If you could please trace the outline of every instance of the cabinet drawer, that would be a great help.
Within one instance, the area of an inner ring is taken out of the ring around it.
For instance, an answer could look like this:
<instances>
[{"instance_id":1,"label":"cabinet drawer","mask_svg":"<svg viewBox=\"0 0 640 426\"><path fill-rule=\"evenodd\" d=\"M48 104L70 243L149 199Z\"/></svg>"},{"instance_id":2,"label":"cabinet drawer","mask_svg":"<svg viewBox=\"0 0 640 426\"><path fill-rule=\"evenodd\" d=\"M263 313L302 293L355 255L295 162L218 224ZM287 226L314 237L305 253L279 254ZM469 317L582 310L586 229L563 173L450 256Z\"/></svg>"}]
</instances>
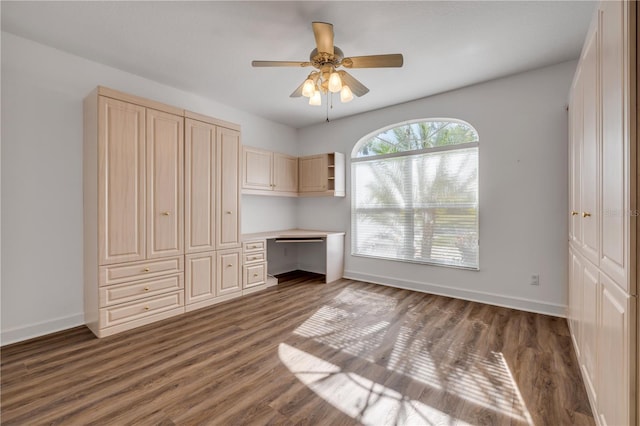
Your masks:
<instances>
[{"instance_id":1,"label":"cabinet drawer","mask_svg":"<svg viewBox=\"0 0 640 426\"><path fill-rule=\"evenodd\" d=\"M264 251L262 252L249 253L247 254L245 253L243 257L244 261L245 266L246 264L250 264L263 262L266 260Z\"/></svg>"},{"instance_id":2,"label":"cabinet drawer","mask_svg":"<svg viewBox=\"0 0 640 426\"><path fill-rule=\"evenodd\" d=\"M258 251L264 251L266 248L266 240L255 240L251 241L247 241L243 242L243 251L244 253L248 253Z\"/></svg>"},{"instance_id":3,"label":"cabinet drawer","mask_svg":"<svg viewBox=\"0 0 640 426\"><path fill-rule=\"evenodd\" d=\"M105 286L100 288L100 307L104 307L116 304L130 302L142 299L147 297L178 290L184 288L184 279L182 274L178 274L171 276L139 281L132 283L119 284L110 286Z\"/></svg>"},{"instance_id":4,"label":"cabinet drawer","mask_svg":"<svg viewBox=\"0 0 640 426\"><path fill-rule=\"evenodd\" d=\"M140 280L165 275L179 273L184 270L184 257L180 256L164 259L147 261L130 263L107 266L100 267L99 274L99 285L102 286L123 283L129 281Z\"/></svg>"},{"instance_id":5,"label":"cabinet drawer","mask_svg":"<svg viewBox=\"0 0 640 426\"><path fill-rule=\"evenodd\" d=\"M100 309L100 324L101 328L109 327L147 317L184 306L184 291L177 291L171 293L145 298L136 302L118 305Z\"/></svg>"},{"instance_id":6,"label":"cabinet drawer","mask_svg":"<svg viewBox=\"0 0 640 426\"><path fill-rule=\"evenodd\" d=\"M266 283L266 263L263 263L255 265L249 266L244 267L243 282L243 288L248 288L260 285Z\"/></svg>"}]
</instances>

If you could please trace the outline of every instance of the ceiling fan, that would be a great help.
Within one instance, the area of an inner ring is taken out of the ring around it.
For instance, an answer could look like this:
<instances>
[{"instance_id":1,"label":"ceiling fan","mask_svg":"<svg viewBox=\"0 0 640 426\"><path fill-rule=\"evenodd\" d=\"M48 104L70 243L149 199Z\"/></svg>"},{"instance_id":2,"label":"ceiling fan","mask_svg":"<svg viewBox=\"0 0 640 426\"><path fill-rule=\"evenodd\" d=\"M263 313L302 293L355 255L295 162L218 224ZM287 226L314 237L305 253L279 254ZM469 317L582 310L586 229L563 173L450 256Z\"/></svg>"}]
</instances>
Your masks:
<instances>
[{"instance_id":1,"label":"ceiling fan","mask_svg":"<svg viewBox=\"0 0 640 426\"><path fill-rule=\"evenodd\" d=\"M342 102L348 102L352 100L354 95L359 97L368 93L369 89L344 70L338 70L339 66L350 69L359 68L402 67L403 63L403 54L391 54L345 57L341 49L334 45L333 24L321 22L312 22L316 44L316 48L311 51L309 62L277 61L252 61L252 67L305 67L312 66L318 70L311 72L307 78L289 97L297 97L304 96L309 98L309 105L321 105L321 94L335 93L340 92L340 98Z\"/></svg>"}]
</instances>

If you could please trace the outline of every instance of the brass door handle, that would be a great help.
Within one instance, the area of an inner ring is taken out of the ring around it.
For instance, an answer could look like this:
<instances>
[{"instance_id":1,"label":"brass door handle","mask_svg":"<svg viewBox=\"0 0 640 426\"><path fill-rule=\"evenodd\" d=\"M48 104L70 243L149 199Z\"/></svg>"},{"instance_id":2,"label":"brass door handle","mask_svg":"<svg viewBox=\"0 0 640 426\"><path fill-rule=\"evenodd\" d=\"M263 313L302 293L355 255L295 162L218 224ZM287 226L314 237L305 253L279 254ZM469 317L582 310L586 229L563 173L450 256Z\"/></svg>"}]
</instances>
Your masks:
<instances>
[{"instance_id":1,"label":"brass door handle","mask_svg":"<svg viewBox=\"0 0 640 426\"><path fill-rule=\"evenodd\" d=\"M582 215L583 218L590 217L591 215L591 213L585 212L583 212Z\"/></svg>"},{"instance_id":2,"label":"brass door handle","mask_svg":"<svg viewBox=\"0 0 640 426\"><path fill-rule=\"evenodd\" d=\"M226 211L226 214L232 214L232 211Z\"/></svg>"},{"instance_id":3,"label":"brass door handle","mask_svg":"<svg viewBox=\"0 0 640 426\"><path fill-rule=\"evenodd\" d=\"M571 211L571 215L574 216L578 215L580 213L576 211Z\"/></svg>"},{"instance_id":4,"label":"brass door handle","mask_svg":"<svg viewBox=\"0 0 640 426\"><path fill-rule=\"evenodd\" d=\"M232 267L233 265L232 264L228 264L227 267Z\"/></svg>"},{"instance_id":5,"label":"brass door handle","mask_svg":"<svg viewBox=\"0 0 640 426\"><path fill-rule=\"evenodd\" d=\"M144 290L144 291L148 291L151 289L149 287L145 287Z\"/></svg>"},{"instance_id":6,"label":"brass door handle","mask_svg":"<svg viewBox=\"0 0 640 426\"><path fill-rule=\"evenodd\" d=\"M144 268L143 271L144 272L150 272L150 268L146 267L148 268Z\"/></svg>"},{"instance_id":7,"label":"brass door handle","mask_svg":"<svg viewBox=\"0 0 640 426\"><path fill-rule=\"evenodd\" d=\"M166 211L161 213L163 216L169 216L170 214L170 212L169 211Z\"/></svg>"},{"instance_id":8,"label":"brass door handle","mask_svg":"<svg viewBox=\"0 0 640 426\"><path fill-rule=\"evenodd\" d=\"M144 308L147 312L150 308L148 306L145 306Z\"/></svg>"}]
</instances>

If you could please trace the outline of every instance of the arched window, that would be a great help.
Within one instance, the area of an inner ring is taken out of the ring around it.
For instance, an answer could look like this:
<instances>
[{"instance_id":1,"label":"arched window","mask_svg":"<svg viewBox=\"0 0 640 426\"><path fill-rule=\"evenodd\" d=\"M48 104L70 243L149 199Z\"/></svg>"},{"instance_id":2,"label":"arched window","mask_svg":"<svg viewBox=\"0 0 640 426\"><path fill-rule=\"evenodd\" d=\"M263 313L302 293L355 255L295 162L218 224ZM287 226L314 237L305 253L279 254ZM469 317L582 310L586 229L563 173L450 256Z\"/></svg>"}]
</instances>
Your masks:
<instances>
[{"instance_id":1,"label":"arched window","mask_svg":"<svg viewBox=\"0 0 640 426\"><path fill-rule=\"evenodd\" d=\"M352 254L357 255L405 261L478 269L478 134L472 126L462 121L449 119L429 119L398 124L378 131L363 138L356 145L352 153Z\"/></svg>"}]
</instances>

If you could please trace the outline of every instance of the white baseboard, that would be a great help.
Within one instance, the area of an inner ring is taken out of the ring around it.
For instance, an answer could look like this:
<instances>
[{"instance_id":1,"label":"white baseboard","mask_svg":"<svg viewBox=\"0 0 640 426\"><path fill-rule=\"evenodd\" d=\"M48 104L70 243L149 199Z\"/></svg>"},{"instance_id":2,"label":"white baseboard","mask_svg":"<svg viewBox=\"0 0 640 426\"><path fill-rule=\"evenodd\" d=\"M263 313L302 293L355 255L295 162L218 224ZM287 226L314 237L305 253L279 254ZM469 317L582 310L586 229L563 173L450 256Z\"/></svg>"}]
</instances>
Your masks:
<instances>
[{"instance_id":1,"label":"white baseboard","mask_svg":"<svg viewBox=\"0 0 640 426\"><path fill-rule=\"evenodd\" d=\"M18 342L52 333L79 326L84 324L84 313L80 313L69 316L29 325L6 330L3 330L0 335L0 346L4 346L9 344Z\"/></svg>"},{"instance_id":2,"label":"white baseboard","mask_svg":"<svg viewBox=\"0 0 640 426\"><path fill-rule=\"evenodd\" d=\"M492 293L457 288L436 284L399 279L390 277L366 274L345 270L343 276L347 279L351 279L416 291L461 299L525 311L566 318L566 311L567 307L563 305L550 303L515 297L500 295Z\"/></svg>"}]
</instances>

